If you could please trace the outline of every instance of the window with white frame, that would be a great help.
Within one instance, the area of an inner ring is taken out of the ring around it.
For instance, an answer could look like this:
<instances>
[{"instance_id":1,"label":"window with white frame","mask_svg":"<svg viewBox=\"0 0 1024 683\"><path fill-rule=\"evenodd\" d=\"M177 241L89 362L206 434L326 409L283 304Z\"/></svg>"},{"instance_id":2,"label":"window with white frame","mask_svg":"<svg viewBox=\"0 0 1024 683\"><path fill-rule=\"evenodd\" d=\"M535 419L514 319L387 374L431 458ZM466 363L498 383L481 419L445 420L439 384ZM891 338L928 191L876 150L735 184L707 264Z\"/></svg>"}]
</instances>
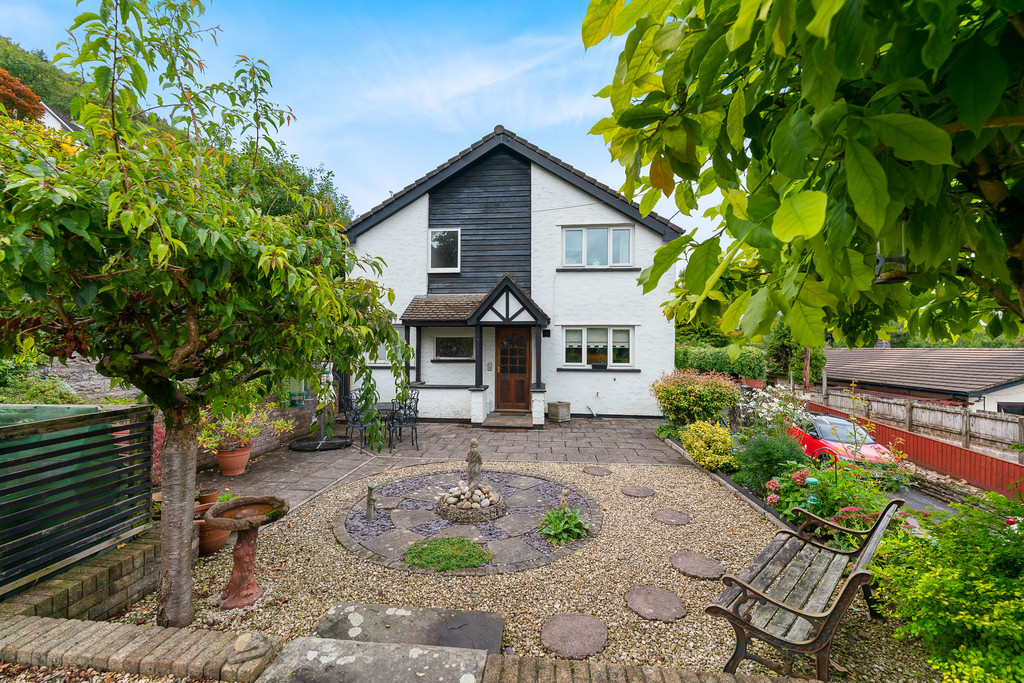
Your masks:
<instances>
[{"instance_id":1,"label":"window with white frame","mask_svg":"<svg viewBox=\"0 0 1024 683\"><path fill-rule=\"evenodd\" d=\"M633 365L632 346L633 327L568 327L563 329L564 351L564 366L583 366L606 365L610 367L629 367Z\"/></svg>"},{"instance_id":2,"label":"window with white frame","mask_svg":"<svg viewBox=\"0 0 1024 683\"><path fill-rule=\"evenodd\" d=\"M386 345L382 343L376 347L375 358L371 356L369 359L370 364L375 365L388 365L390 362L388 357ZM394 325L393 328L403 339L404 344L404 334L405 336L404 326Z\"/></svg>"},{"instance_id":3,"label":"window with white frame","mask_svg":"<svg viewBox=\"0 0 1024 683\"><path fill-rule=\"evenodd\" d=\"M568 227L563 229L563 265L567 267L602 268L632 266L633 227L623 226L621 227Z\"/></svg>"},{"instance_id":4,"label":"window with white frame","mask_svg":"<svg viewBox=\"0 0 1024 683\"><path fill-rule=\"evenodd\" d=\"M464 337L440 336L434 338L434 357L438 359L461 360L473 360L474 356L474 337Z\"/></svg>"},{"instance_id":5,"label":"window with white frame","mask_svg":"<svg viewBox=\"0 0 1024 683\"><path fill-rule=\"evenodd\" d=\"M460 271L461 260L460 229L430 229L429 234L428 272L439 273L455 273Z\"/></svg>"}]
</instances>

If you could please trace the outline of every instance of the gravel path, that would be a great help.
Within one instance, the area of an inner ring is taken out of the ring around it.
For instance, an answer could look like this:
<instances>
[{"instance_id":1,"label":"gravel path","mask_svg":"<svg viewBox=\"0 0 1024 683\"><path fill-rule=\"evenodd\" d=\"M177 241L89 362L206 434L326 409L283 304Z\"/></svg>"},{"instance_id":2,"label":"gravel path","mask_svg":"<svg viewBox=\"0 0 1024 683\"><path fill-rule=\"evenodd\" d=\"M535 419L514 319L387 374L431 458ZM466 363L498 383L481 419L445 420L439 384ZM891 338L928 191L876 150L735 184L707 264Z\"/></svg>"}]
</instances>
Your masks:
<instances>
[{"instance_id":1,"label":"gravel path","mask_svg":"<svg viewBox=\"0 0 1024 683\"><path fill-rule=\"evenodd\" d=\"M576 553L536 570L484 577L409 574L364 561L339 546L332 532L332 521L366 492L364 480L325 493L296 509L278 523L260 530L257 575L268 595L251 608L222 612L215 605L233 563L229 549L200 562L195 571L196 627L237 630L254 629L290 637L310 634L322 614L339 601L496 611L506 616L505 645L520 655L549 656L540 643L541 624L549 615L577 611L598 617L609 627L608 647L593 659L628 664L665 664L696 670L719 670L733 649L734 633L724 620L708 617L702 610L722 590L721 582L685 578L668 561L673 552L688 550L710 555L733 574L746 567L776 532L776 528L702 471L694 467L609 465L613 476L595 477L582 473L583 465L535 463L487 463L488 469L555 477L594 496L604 512L604 528ZM840 625L832 660L855 671L858 681L893 681L934 680L918 644L892 640L892 624L870 621L859 597ZM646 621L627 608L624 596L635 585L656 585L679 594L689 614L676 623ZM412 476L453 470L452 464L443 463L395 470L374 478L378 485ZM652 511L663 508L682 509L694 518L688 526L670 526L652 521ZM118 619L130 623L151 623L155 617L155 596L150 596ZM656 496L640 499L623 496L619 489L630 484L655 488ZM753 673L757 668L747 661L740 668ZM837 674L835 680L854 680Z\"/></svg>"}]
</instances>

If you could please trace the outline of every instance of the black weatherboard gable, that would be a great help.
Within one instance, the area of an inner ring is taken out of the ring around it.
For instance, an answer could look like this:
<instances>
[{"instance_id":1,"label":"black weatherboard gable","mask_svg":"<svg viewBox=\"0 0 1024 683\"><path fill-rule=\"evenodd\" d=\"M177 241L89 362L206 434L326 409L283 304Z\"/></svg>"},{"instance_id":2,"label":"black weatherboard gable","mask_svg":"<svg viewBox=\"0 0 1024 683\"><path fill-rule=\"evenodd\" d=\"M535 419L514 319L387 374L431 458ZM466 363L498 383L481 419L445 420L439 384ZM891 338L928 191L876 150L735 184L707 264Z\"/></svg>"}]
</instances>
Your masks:
<instances>
[{"instance_id":1,"label":"black weatherboard gable","mask_svg":"<svg viewBox=\"0 0 1024 683\"><path fill-rule=\"evenodd\" d=\"M660 234L666 242L682 234L681 230L654 212L642 217L637 203L628 201L625 197L606 185L576 169L499 125L490 133L468 148L389 198L376 207L358 217L348 226L347 234L351 242L356 242L359 236L384 220L394 215L417 199L498 148L502 148L533 163L573 186L615 209L632 220Z\"/></svg>"}]
</instances>

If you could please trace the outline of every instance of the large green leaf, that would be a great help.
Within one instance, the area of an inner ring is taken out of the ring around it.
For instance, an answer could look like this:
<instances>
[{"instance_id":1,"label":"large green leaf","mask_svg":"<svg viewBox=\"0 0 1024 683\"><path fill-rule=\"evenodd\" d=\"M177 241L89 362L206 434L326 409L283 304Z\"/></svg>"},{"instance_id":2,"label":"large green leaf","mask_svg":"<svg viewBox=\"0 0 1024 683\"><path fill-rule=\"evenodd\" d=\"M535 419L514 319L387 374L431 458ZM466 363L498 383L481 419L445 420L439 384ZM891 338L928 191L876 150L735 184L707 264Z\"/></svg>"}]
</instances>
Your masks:
<instances>
[{"instance_id":1,"label":"large green leaf","mask_svg":"<svg viewBox=\"0 0 1024 683\"><path fill-rule=\"evenodd\" d=\"M625 110L619 115L618 120L619 125L626 128L632 128L636 129L643 128L663 118L667 115L665 110L661 106L648 104L632 107Z\"/></svg>"},{"instance_id":2,"label":"large green leaf","mask_svg":"<svg viewBox=\"0 0 1024 683\"><path fill-rule=\"evenodd\" d=\"M733 301L722 316L720 327L723 332L728 333L736 329L739 324L741 317L748 307L751 297L751 291L747 290Z\"/></svg>"},{"instance_id":3,"label":"large green leaf","mask_svg":"<svg viewBox=\"0 0 1024 683\"><path fill-rule=\"evenodd\" d=\"M968 41L952 66L948 78L949 91L953 102L957 105L959 121L977 135L981 132L985 123L995 111L1007 85L1008 75L1007 67L1000 53L978 37Z\"/></svg>"},{"instance_id":4,"label":"large green leaf","mask_svg":"<svg viewBox=\"0 0 1024 683\"><path fill-rule=\"evenodd\" d=\"M735 150L742 150L744 142L744 127L743 120L746 114L746 105L744 92L742 88L738 88L734 94L730 102L727 114L727 133L731 144Z\"/></svg>"},{"instance_id":5,"label":"large green leaf","mask_svg":"<svg viewBox=\"0 0 1024 683\"><path fill-rule=\"evenodd\" d=\"M617 14L622 10L625 0L592 0L588 8L582 24L582 39L586 48L596 45L609 35L614 25Z\"/></svg>"},{"instance_id":6,"label":"large green leaf","mask_svg":"<svg viewBox=\"0 0 1024 683\"><path fill-rule=\"evenodd\" d=\"M826 211L828 199L824 192L816 191L802 191L787 196L782 201L780 207L773 218L772 231L775 236L784 242L790 242L798 237L810 238L819 233L824 225Z\"/></svg>"},{"instance_id":7,"label":"large green leaf","mask_svg":"<svg viewBox=\"0 0 1024 683\"><path fill-rule=\"evenodd\" d=\"M760 4L760 0L741 0L737 18L727 35L727 43L729 50L734 51L746 44L749 39L758 11Z\"/></svg>"},{"instance_id":8,"label":"large green leaf","mask_svg":"<svg viewBox=\"0 0 1024 683\"><path fill-rule=\"evenodd\" d=\"M688 290L694 293L703 293L708 279L720 263L721 249L717 239L709 239L696 247L691 254L687 262L684 277L684 282Z\"/></svg>"},{"instance_id":9,"label":"large green leaf","mask_svg":"<svg viewBox=\"0 0 1024 683\"><path fill-rule=\"evenodd\" d=\"M866 147L851 139L846 144L845 167L847 178L847 187L857 213L866 224L873 229L876 236L885 224L886 210L889 203L888 183L886 175L881 165L870 151Z\"/></svg>"},{"instance_id":10,"label":"large green leaf","mask_svg":"<svg viewBox=\"0 0 1024 683\"><path fill-rule=\"evenodd\" d=\"M907 161L922 161L933 164L952 164L951 149L952 141L948 133L926 120L907 114L883 114L863 119L887 146L891 147L896 156Z\"/></svg>"},{"instance_id":11,"label":"large green leaf","mask_svg":"<svg viewBox=\"0 0 1024 683\"><path fill-rule=\"evenodd\" d=\"M741 330L744 336L750 337L757 333L762 324L769 314L769 293L767 288L763 287L753 294L750 299L747 307L741 318Z\"/></svg>"},{"instance_id":12,"label":"large green leaf","mask_svg":"<svg viewBox=\"0 0 1024 683\"><path fill-rule=\"evenodd\" d=\"M793 338L803 347L817 347L823 345L825 329L823 310L817 306L812 306L798 300L791 305L789 313L785 317L785 321L793 334Z\"/></svg>"},{"instance_id":13,"label":"large green leaf","mask_svg":"<svg viewBox=\"0 0 1024 683\"><path fill-rule=\"evenodd\" d=\"M683 235L672 240L658 249L655 253L653 264L644 270L638 279L638 283L642 285L645 294L653 290L657 285L660 279L677 260L684 247L692 241L692 235Z\"/></svg>"},{"instance_id":14,"label":"large green leaf","mask_svg":"<svg viewBox=\"0 0 1024 683\"><path fill-rule=\"evenodd\" d=\"M802 109L795 109L777 128L772 140L772 155L776 161L776 166L780 172L792 179L802 178L807 174L807 156L817 146L819 139L817 132L813 129L811 117Z\"/></svg>"}]
</instances>

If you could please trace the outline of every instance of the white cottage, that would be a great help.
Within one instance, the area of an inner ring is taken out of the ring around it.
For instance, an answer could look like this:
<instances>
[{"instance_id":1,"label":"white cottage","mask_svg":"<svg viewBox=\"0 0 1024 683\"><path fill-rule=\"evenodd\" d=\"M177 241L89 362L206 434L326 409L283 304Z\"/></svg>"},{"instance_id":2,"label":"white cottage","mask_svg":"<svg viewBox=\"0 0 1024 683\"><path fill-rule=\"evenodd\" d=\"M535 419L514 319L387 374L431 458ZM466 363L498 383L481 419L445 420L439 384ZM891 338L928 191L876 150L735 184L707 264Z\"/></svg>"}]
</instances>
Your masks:
<instances>
[{"instance_id":1,"label":"white cottage","mask_svg":"<svg viewBox=\"0 0 1024 683\"><path fill-rule=\"evenodd\" d=\"M678 228L653 213L645 217L624 197L498 125L493 132L351 223L347 232L356 252L382 257L387 265L381 282L395 291L394 311L415 354L408 370L410 385L419 388L421 418L543 427L547 401L568 401L575 415L657 416L661 414L649 391L650 383L674 367L674 327L660 309L672 277L664 277L661 289L644 296L635 279L658 247L681 234ZM391 381L388 369L374 370L384 398Z\"/></svg>"}]
</instances>

